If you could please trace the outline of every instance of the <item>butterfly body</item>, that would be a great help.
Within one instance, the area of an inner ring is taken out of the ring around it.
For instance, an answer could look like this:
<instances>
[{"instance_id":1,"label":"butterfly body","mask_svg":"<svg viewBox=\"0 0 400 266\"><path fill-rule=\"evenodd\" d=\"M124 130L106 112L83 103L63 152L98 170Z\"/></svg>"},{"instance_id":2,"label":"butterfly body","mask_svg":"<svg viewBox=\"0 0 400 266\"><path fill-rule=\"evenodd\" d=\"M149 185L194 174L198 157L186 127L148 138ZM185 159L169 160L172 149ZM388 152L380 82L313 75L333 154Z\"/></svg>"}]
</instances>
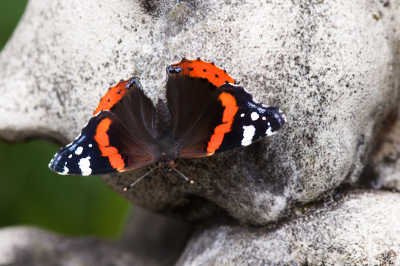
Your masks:
<instances>
[{"instance_id":1,"label":"butterfly body","mask_svg":"<svg viewBox=\"0 0 400 266\"><path fill-rule=\"evenodd\" d=\"M172 124L171 115L166 104L159 98L156 108L156 119L157 137L155 138L155 142L157 146L157 157L156 161L158 164L160 169L166 172L170 171L174 165L177 159L177 150L175 144L174 138L172 132Z\"/></svg>"},{"instance_id":2,"label":"butterfly body","mask_svg":"<svg viewBox=\"0 0 400 266\"><path fill-rule=\"evenodd\" d=\"M142 87L136 77L120 82L109 90L102 98L92 117L77 138L70 144L60 150L49 164L50 169L61 174L84 175L97 175L132 170L153 164L165 172L172 171L179 159L203 157L249 145L274 134L284 125L286 119L278 107L263 105L255 102L252 96L244 88L234 85L234 80L223 70L210 63L199 60L183 60L167 67L166 102L159 99L156 105L145 95Z\"/></svg>"}]
</instances>

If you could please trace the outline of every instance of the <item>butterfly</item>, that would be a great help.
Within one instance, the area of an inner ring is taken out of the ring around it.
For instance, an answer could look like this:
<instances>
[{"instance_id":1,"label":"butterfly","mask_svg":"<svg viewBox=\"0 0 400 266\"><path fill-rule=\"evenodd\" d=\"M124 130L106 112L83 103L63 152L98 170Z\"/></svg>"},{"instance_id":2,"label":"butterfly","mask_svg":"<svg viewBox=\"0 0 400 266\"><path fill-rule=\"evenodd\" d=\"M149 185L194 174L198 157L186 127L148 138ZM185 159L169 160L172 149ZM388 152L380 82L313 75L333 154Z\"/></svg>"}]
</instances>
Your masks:
<instances>
[{"instance_id":1,"label":"butterfly","mask_svg":"<svg viewBox=\"0 0 400 266\"><path fill-rule=\"evenodd\" d=\"M62 175L99 175L132 170L155 164L154 169L124 189L127 190L148 174L157 169L167 172L174 170L188 180L185 176L176 169L176 161L182 159L203 157L249 145L266 137L274 135L286 122L285 116L278 107L263 105L254 101L252 95L240 86L234 85L235 81L225 71L211 63L199 59L189 60L184 58L180 62L167 66L166 102L159 98L156 105L146 96L138 79L134 77L121 81L113 87L103 96L89 121L75 140L59 150L49 164L50 169Z\"/></svg>"}]
</instances>

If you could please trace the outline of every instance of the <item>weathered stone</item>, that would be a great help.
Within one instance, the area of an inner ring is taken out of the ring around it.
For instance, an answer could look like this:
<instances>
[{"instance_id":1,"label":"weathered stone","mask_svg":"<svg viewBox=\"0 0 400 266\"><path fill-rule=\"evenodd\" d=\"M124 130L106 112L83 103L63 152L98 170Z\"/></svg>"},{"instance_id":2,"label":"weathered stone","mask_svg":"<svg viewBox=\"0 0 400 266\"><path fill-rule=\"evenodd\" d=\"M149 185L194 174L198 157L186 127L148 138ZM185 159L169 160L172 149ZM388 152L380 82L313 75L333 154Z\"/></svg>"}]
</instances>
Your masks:
<instances>
[{"instance_id":1,"label":"weathered stone","mask_svg":"<svg viewBox=\"0 0 400 266\"><path fill-rule=\"evenodd\" d=\"M400 265L398 257L400 253L400 211L398 207L400 203L400 193L369 191L354 191L337 202L327 202L323 208L308 206L309 214L302 214L296 219L283 223L271 228L267 227L257 228L223 225L217 225L206 228L201 228L190 240L185 251L176 266L245 265L383 265Z\"/></svg>"},{"instance_id":2,"label":"weathered stone","mask_svg":"<svg viewBox=\"0 0 400 266\"><path fill-rule=\"evenodd\" d=\"M181 221L156 214L136 207L127 224L127 230L124 234L122 240L118 242L90 237L75 237L62 236L46 232L39 229L24 227L13 227L0 229L0 265L4 266L47 265L101 266L112 265L119 265L170 266L176 262L184 248L188 238L192 230L190 226Z\"/></svg>"},{"instance_id":3,"label":"weathered stone","mask_svg":"<svg viewBox=\"0 0 400 266\"><path fill-rule=\"evenodd\" d=\"M181 161L181 171L197 182L192 187L176 174L154 173L125 194L123 188L148 170L144 169L128 173L102 177L110 186L138 205L161 212L183 216L190 220L203 219L218 212L226 213L242 223L264 225L279 218L290 207L296 204L309 202L346 181L356 183L369 157L369 151L386 116L397 110L399 95L397 79L399 75L398 60L399 6L397 2L375 1L222 1L213 0L190 2L140 1L87 1L31 0L18 28L0 56L0 138L13 141L34 137L50 138L65 144L74 138L85 124L108 87L132 75L139 77L147 95L153 100L164 97L165 65L184 57L209 60L224 68L261 103L281 106L289 121L280 133L269 139L246 148L209 158Z\"/></svg>"},{"instance_id":4,"label":"weathered stone","mask_svg":"<svg viewBox=\"0 0 400 266\"><path fill-rule=\"evenodd\" d=\"M146 258L151 258L157 261L161 265L166 266L173 265L179 258L182 253L189 238L194 230L192 226L178 219L157 214L147 210L135 207L134 211L131 216L127 224L125 232L123 234L122 242L129 245L130 250L140 254Z\"/></svg>"},{"instance_id":5,"label":"weathered stone","mask_svg":"<svg viewBox=\"0 0 400 266\"><path fill-rule=\"evenodd\" d=\"M79 266L100 265L132 265L133 261L135 265L141 265L145 266L152 265L157 266L162 264L150 257L144 257L131 250L120 243L92 238L73 238L60 236L37 229L22 227L11 227L0 230L0 265L11 265L15 266L32 265L74 265Z\"/></svg>"}]
</instances>

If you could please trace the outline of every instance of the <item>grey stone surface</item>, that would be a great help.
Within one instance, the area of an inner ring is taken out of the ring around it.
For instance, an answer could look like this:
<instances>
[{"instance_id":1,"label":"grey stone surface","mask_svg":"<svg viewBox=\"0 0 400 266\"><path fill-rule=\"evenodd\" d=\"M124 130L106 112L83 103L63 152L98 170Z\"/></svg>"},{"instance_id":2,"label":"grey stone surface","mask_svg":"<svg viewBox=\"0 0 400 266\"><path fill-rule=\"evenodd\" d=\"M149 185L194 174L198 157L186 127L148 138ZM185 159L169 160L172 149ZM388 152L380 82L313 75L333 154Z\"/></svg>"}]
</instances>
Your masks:
<instances>
[{"instance_id":1,"label":"grey stone surface","mask_svg":"<svg viewBox=\"0 0 400 266\"><path fill-rule=\"evenodd\" d=\"M262 103L281 106L289 121L280 133L269 139L243 149L213 157L180 162L182 172L197 182L191 187L175 174L153 174L127 193L122 192L122 188L149 170L144 169L128 173L102 177L110 186L138 205L161 212L179 215L191 220L203 219L221 211L244 223L264 225L279 218L292 204L309 202L344 182L358 183L360 174L369 158L369 152L385 117L398 107L398 65L399 3L394 1L219 1L215 0L171 2L161 1L90 1L31 0L18 28L0 56L0 138L13 141L34 137L49 138L65 144L74 138L85 124L107 88L121 79L135 75L140 78L147 95L153 100L164 97L165 66L185 56L189 58L201 57L222 67Z\"/></svg>"},{"instance_id":2,"label":"grey stone surface","mask_svg":"<svg viewBox=\"0 0 400 266\"><path fill-rule=\"evenodd\" d=\"M183 222L172 218L168 218L136 207L126 225L126 231L120 241L113 241L91 237L76 237L62 236L39 229L26 227L12 227L0 229L0 266L18 266L35 265L48 266L52 265L69 266L100 266L117 265L169 266L174 264L179 258L192 231L191 227Z\"/></svg>"},{"instance_id":3,"label":"grey stone surface","mask_svg":"<svg viewBox=\"0 0 400 266\"><path fill-rule=\"evenodd\" d=\"M80 266L123 265L141 265L146 266L151 265L158 266L163 264L150 257L143 257L120 243L92 238L77 238L65 237L42 231L42 230L25 227L12 227L0 229L0 265L9 266L40 265L59 265L63 266L72 265Z\"/></svg>"},{"instance_id":4,"label":"grey stone surface","mask_svg":"<svg viewBox=\"0 0 400 266\"><path fill-rule=\"evenodd\" d=\"M277 226L257 228L223 225L217 225L199 230L188 243L185 251L176 266L247 265L385 265L400 265L400 209L400 193L369 191L355 191L336 201L321 207L308 206L308 214L304 213L305 209L299 210L299 216L291 221L282 223Z\"/></svg>"},{"instance_id":5,"label":"grey stone surface","mask_svg":"<svg viewBox=\"0 0 400 266\"><path fill-rule=\"evenodd\" d=\"M131 249L145 257L158 261L161 265L166 266L172 265L178 260L184 249L186 244L195 228L180 220L174 218L163 216L141 208L135 207L134 211L131 216L127 224L125 232L123 233L122 242L129 246Z\"/></svg>"}]
</instances>

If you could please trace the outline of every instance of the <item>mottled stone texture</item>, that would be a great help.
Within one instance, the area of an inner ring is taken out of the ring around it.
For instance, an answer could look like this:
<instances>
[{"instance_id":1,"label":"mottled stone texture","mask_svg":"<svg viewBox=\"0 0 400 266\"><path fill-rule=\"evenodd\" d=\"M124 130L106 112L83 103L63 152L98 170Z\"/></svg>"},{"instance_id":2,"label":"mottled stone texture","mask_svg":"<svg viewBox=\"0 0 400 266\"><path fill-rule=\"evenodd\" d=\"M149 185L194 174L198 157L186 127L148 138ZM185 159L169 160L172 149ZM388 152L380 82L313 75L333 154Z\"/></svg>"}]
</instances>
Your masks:
<instances>
[{"instance_id":1,"label":"mottled stone texture","mask_svg":"<svg viewBox=\"0 0 400 266\"><path fill-rule=\"evenodd\" d=\"M306 203L344 182L357 183L380 127L387 116L397 112L398 100L397 79L398 74L397 53L397 3L353 1L269 2L229 2L214 1L174 3L122 1L118 3L90 1L61 1L37 0L31 2L17 30L0 57L0 111L4 114L0 119L0 137L12 141L37 136L55 139L65 144L76 136L89 118L102 94L120 79L134 75L140 78L147 94L153 100L164 95L166 65L185 56L190 58L199 57L210 60L223 67L260 102L281 106L289 121L278 135L250 147L205 159L182 161L182 172L196 181L196 186L190 186L174 173L166 175L159 173L153 174L124 196L137 204L160 212L179 214L193 221L223 211L242 223L262 225L277 219L291 206L299 202ZM105 181L118 191L149 170L143 169L132 173L103 177Z\"/></svg>"},{"instance_id":2,"label":"mottled stone texture","mask_svg":"<svg viewBox=\"0 0 400 266\"><path fill-rule=\"evenodd\" d=\"M76 238L61 236L38 229L25 227L11 227L0 230L0 266L15 266L38 265L45 266L49 265L71 266L105 266L114 265L123 266L127 265L150 266L167 266L172 265L176 262L184 248L192 229L190 225L176 219L165 217L136 207L127 224L127 229L122 240L118 242L90 237L82 237Z\"/></svg>"},{"instance_id":3,"label":"mottled stone texture","mask_svg":"<svg viewBox=\"0 0 400 266\"><path fill-rule=\"evenodd\" d=\"M176 265L182 266L237 265L392 265L400 265L398 257L400 253L400 211L398 207L400 203L400 194L388 192L354 191L342 199L326 203L321 206L309 206L306 210L307 214L301 214L291 221L281 223L277 226L258 228L246 228L237 226L219 225L199 229L189 242L180 260Z\"/></svg>"},{"instance_id":4,"label":"mottled stone texture","mask_svg":"<svg viewBox=\"0 0 400 266\"><path fill-rule=\"evenodd\" d=\"M131 228L120 243L91 238L72 238L58 236L35 229L20 227L0 230L0 265L24 266L29 265L70 265L79 266L132 265L161 266L174 265L178 266L243 265L400 265L398 257L400 251L400 193L356 190L344 194L338 193L334 199L323 202L318 202L296 209L296 215L277 224L261 227L243 227L238 225L215 223L197 228L178 261L174 263L186 240L187 234L192 230L187 225L143 211L136 212L130 224Z\"/></svg>"},{"instance_id":5,"label":"mottled stone texture","mask_svg":"<svg viewBox=\"0 0 400 266\"><path fill-rule=\"evenodd\" d=\"M14 35L0 55L0 138L13 142L34 137L51 139L63 145L72 140L89 119L100 98L110 85L134 75L140 78L146 94L154 101L158 98L165 98L165 66L184 57L213 61L224 68L261 103L280 106L289 121L280 133L262 142L245 148L208 158L181 161L180 171L197 182L191 186L175 173L153 173L125 194L122 189L147 171L143 169L127 173L102 177L107 184L136 204L145 208L182 217L187 220L201 222L211 217L217 219L224 216L241 225L264 226L293 212L296 206L334 195L335 188L344 183L353 186L399 189L400 173L399 63L400 2L379 0L363 1L228 1L208 0L198 1L124 0L118 1L32 0ZM370 249L360 249L347 234L337 232L350 241L342 253L337 251L338 258L350 250L355 254L364 254ZM325 228L321 226L316 216L310 229L317 238ZM323 240L318 247L309 249L317 253L330 242ZM297 261L307 264L310 260L293 259L289 264L296 265ZM385 217L385 212L380 206L375 216ZM367 233L355 230L359 237L368 237ZM376 224L367 219L365 223L370 228ZM369 207L359 200L360 210ZM273 253L277 258L282 257L280 249ZM365 213L360 211L356 216L360 220ZM366 201L375 199L367 192ZM379 249L380 255L391 250ZM399 237L397 230L394 239Z\"/></svg>"},{"instance_id":6,"label":"mottled stone texture","mask_svg":"<svg viewBox=\"0 0 400 266\"><path fill-rule=\"evenodd\" d=\"M60 265L64 266L71 265L81 266L86 265L132 265L133 261L135 265L144 266L153 265L155 266L162 265L150 257L144 258L120 243L91 238L75 238L64 237L48 233L38 229L23 227L15 227L0 230L0 265Z\"/></svg>"}]
</instances>

